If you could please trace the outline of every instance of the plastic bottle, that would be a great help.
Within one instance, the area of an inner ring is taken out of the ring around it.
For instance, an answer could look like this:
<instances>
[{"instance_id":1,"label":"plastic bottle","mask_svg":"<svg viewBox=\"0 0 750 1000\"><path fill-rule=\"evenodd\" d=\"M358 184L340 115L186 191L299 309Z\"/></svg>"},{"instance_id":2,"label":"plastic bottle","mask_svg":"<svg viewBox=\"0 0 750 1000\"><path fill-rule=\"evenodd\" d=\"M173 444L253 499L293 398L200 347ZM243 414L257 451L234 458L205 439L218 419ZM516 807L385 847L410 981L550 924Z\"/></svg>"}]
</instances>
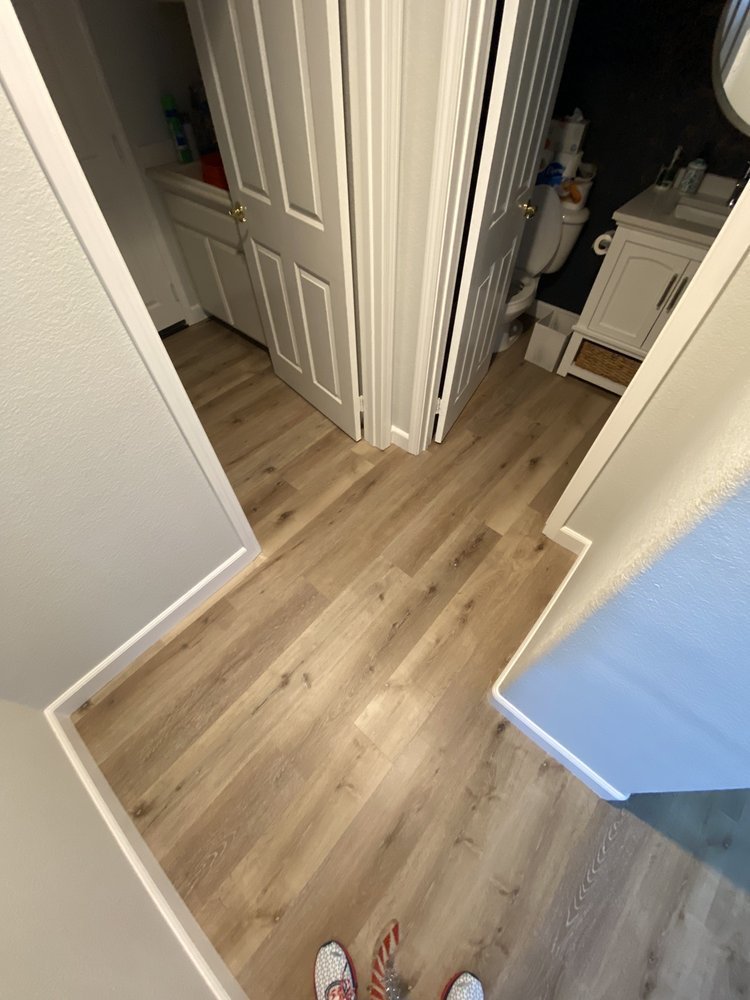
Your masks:
<instances>
[{"instance_id":1,"label":"plastic bottle","mask_svg":"<svg viewBox=\"0 0 750 1000\"><path fill-rule=\"evenodd\" d=\"M687 166L680 182L679 189L681 193L692 194L697 192L706 173L707 169L707 164L705 159L701 158L695 158Z\"/></svg>"}]
</instances>

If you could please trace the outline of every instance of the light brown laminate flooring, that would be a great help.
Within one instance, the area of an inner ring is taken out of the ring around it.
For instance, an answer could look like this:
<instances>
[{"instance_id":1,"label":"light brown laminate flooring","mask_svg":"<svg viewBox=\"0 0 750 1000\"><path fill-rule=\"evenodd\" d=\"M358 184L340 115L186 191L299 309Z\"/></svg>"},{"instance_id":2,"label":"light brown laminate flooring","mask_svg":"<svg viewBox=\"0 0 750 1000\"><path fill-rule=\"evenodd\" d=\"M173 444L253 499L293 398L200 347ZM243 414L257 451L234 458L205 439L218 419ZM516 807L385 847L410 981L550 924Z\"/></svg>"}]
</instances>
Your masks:
<instances>
[{"instance_id":1,"label":"light brown laminate flooring","mask_svg":"<svg viewBox=\"0 0 750 1000\"><path fill-rule=\"evenodd\" d=\"M207 323L168 338L167 347L265 551L242 579L173 638L158 645L77 713L77 726L96 760L183 898L253 1000L310 997L312 964L318 943L335 936L349 945L365 981L376 933L393 916L402 924L401 968L418 1000L436 1000L449 973L466 966L483 977L488 1000L628 1000L639 997L719 1000L744 996L750 988L750 810L745 793L638 797L623 808L600 801L489 706L488 689L563 577L572 557L541 536L545 518L613 406L613 398L578 380L561 379L523 362L523 341L499 358L445 442L418 457L353 442L272 375L266 353L217 324Z\"/></svg>"}]
</instances>

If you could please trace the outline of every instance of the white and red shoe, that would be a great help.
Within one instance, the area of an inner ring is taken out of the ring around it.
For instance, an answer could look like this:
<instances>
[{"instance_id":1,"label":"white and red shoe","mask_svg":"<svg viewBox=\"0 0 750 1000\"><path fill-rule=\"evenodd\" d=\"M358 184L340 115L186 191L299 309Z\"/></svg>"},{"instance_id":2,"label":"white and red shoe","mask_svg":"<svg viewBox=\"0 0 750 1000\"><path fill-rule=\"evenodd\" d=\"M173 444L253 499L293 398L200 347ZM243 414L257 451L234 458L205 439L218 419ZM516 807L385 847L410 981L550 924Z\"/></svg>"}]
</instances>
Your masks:
<instances>
[{"instance_id":1,"label":"white and red shoe","mask_svg":"<svg viewBox=\"0 0 750 1000\"><path fill-rule=\"evenodd\" d=\"M468 972L462 972L455 976L446 986L442 995L441 1000L484 1000L484 995L482 986L478 979Z\"/></svg>"},{"instance_id":2,"label":"white and red shoe","mask_svg":"<svg viewBox=\"0 0 750 1000\"><path fill-rule=\"evenodd\" d=\"M314 981L316 1000L356 1000L357 979L353 964L346 950L337 941L331 941L321 946L316 957L314 976Z\"/></svg>"}]
</instances>

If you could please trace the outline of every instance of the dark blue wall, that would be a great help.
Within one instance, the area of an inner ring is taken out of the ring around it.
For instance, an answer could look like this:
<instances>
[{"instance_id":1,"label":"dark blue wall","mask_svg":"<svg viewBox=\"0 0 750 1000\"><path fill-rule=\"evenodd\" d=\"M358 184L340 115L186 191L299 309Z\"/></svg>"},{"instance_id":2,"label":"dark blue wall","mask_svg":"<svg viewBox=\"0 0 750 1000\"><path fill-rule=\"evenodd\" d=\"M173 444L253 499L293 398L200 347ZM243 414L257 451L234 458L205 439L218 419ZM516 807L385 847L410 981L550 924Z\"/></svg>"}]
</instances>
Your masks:
<instances>
[{"instance_id":1,"label":"dark blue wall","mask_svg":"<svg viewBox=\"0 0 750 1000\"><path fill-rule=\"evenodd\" d=\"M563 116L579 105L591 123L585 145L586 160L597 163L600 171L589 198L591 217L562 271L541 279L539 298L580 313L601 262L590 249L594 236L612 227L611 213L654 181L661 162L669 159L675 146L683 144L687 160L699 155L705 144L709 144L709 171L738 177L750 156L750 139L735 129L722 115L714 96L711 78L711 61L713 38L724 0L581 0L554 114Z\"/></svg>"}]
</instances>

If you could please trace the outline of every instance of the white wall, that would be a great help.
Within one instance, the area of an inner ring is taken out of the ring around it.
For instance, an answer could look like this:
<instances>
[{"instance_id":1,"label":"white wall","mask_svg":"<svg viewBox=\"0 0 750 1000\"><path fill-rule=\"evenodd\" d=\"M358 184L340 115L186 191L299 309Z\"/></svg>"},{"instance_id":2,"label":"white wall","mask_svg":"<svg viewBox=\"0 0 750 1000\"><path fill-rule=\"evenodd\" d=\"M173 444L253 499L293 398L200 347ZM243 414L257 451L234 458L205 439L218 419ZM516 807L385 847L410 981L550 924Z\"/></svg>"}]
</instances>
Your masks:
<instances>
[{"instance_id":1,"label":"white wall","mask_svg":"<svg viewBox=\"0 0 750 1000\"><path fill-rule=\"evenodd\" d=\"M750 253L746 253L709 312L568 520L568 526L593 544L519 659L503 675L497 690L504 710L541 728L554 742L624 794L632 792L736 787L746 785L750 769L750 744L732 706L747 706L747 493L728 501L750 473L750 340L746 319L750 312Z\"/></svg>"},{"instance_id":2,"label":"white wall","mask_svg":"<svg viewBox=\"0 0 750 1000\"><path fill-rule=\"evenodd\" d=\"M3 896L0 908L0 962L3 997L27 1000L49 1000L54 997L82 1000L209 1000L213 995L147 895L61 751L42 713L0 701L0 882Z\"/></svg>"},{"instance_id":3,"label":"white wall","mask_svg":"<svg viewBox=\"0 0 750 1000\"><path fill-rule=\"evenodd\" d=\"M185 305L187 323L197 322L205 315L199 303L197 294L159 191L145 172L150 167L176 161L176 153L160 104L162 93L172 93L180 110L189 110L189 85L201 77L183 3L152 0L130 0L125 4L115 0L79 0L105 78L135 160L141 170L154 215L176 271L179 293Z\"/></svg>"},{"instance_id":4,"label":"white wall","mask_svg":"<svg viewBox=\"0 0 750 1000\"><path fill-rule=\"evenodd\" d=\"M4 193L0 245L0 295L3 305L3 358L0 367L0 461L3 471L0 513L3 534L0 697L43 708L243 546L79 244L3 94L0 103L0 188Z\"/></svg>"},{"instance_id":5,"label":"white wall","mask_svg":"<svg viewBox=\"0 0 750 1000\"><path fill-rule=\"evenodd\" d=\"M172 93L180 110L189 110L188 86L200 77L197 57L193 48L184 4L154 0L80 0L112 97L134 151L156 144L167 143L167 149L172 150L172 143L160 104L162 93Z\"/></svg>"},{"instance_id":6,"label":"white wall","mask_svg":"<svg viewBox=\"0 0 750 1000\"><path fill-rule=\"evenodd\" d=\"M530 662L540 650L566 633L652 561L712 507L732 493L750 468L750 340L746 318L750 315L750 254L746 254L740 266L615 453L568 519L568 526L595 543L530 647L523 662Z\"/></svg>"}]
</instances>

